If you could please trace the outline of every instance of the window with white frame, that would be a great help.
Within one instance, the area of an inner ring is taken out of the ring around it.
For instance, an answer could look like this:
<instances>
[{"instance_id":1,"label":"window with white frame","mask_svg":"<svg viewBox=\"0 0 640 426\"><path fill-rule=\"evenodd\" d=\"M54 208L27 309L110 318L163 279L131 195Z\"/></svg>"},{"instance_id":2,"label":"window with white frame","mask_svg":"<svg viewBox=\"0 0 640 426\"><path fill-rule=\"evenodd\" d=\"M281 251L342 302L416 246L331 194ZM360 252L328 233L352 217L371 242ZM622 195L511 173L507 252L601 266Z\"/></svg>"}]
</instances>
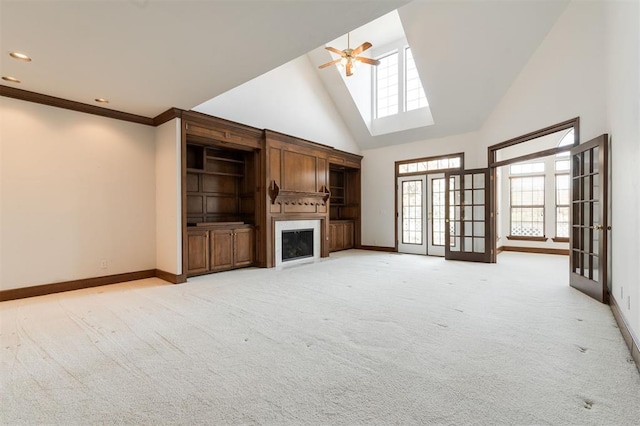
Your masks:
<instances>
[{"instance_id":1,"label":"window with white frame","mask_svg":"<svg viewBox=\"0 0 640 426\"><path fill-rule=\"evenodd\" d=\"M556 211L555 222L555 237L558 239L568 239L570 230L570 161L568 158L569 152L564 152L556 155L555 166L555 207ZM574 132L572 128L559 142L558 147L570 145L574 144Z\"/></svg>"},{"instance_id":2,"label":"window with white frame","mask_svg":"<svg viewBox=\"0 0 640 426\"><path fill-rule=\"evenodd\" d=\"M406 47L405 50L405 111L409 111L428 106L427 99L420 79L410 47Z\"/></svg>"},{"instance_id":3,"label":"window with white frame","mask_svg":"<svg viewBox=\"0 0 640 426\"><path fill-rule=\"evenodd\" d=\"M544 174L534 174L537 173L544 173L544 163L528 163L526 164L515 164L510 166L510 235L521 237L544 237L545 178Z\"/></svg>"},{"instance_id":4,"label":"window with white frame","mask_svg":"<svg viewBox=\"0 0 640 426\"><path fill-rule=\"evenodd\" d=\"M451 156L433 157L401 162L398 165L398 174L422 173L427 172L454 169L461 169L463 154L456 154Z\"/></svg>"},{"instance_id":5,"label":"window with white frame","mask_svg":"<svg viewBox=\"0 0 640 426\"><path fill-rule=\"evenodd\" d=\"M378 119L429 106L410 47L406 46L376 58L381 62L378 66L372 68L374 75L372 88L374 96L374 118Z\"/></svg>"},{"instance_id":6,"label":"window with white frame","mask_svg":"<svg viewBox=\"0 0 640 426\"><path fill-rule=\"evenodd\" d=\"M380 118L396 114L398 113L399 98L398 61L398 53L397 51L377 59L381 62L376 68L376 77L375 81L376 89L375 106L376 104L376 118Z\"/></svg>"},{"instance_id":7,"label":"window with white frame","mask_svg":"<svg viewBox=\"0 0 640 426\"><path fill-rule=\"evenodd\" d=\"M556 195L555 199L556 209L556 238L569 238L570 220L570 174L565 173L555 175L555 189Z\"/></svg>"}]
</instances>

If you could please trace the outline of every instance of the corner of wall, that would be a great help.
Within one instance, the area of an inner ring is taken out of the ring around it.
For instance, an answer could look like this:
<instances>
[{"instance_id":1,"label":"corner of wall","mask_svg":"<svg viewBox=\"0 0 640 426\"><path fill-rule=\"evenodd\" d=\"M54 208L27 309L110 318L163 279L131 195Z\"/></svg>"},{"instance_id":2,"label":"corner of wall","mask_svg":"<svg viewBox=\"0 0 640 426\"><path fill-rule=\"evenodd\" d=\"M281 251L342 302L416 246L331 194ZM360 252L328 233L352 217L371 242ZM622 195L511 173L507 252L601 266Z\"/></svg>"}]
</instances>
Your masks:
<instances>
[{"instance_id":1,"label":"corner of wall","mask_svg":"<svg viewBox=\"0 0 640 426\"><path fill-rule=\"evenodd\" d=\"M178 275L182 274L182 224L181 201L181 118L176 118L156 127L155 139L156 211L156 269L172 274Z\"/></svg>"}]
</instances>

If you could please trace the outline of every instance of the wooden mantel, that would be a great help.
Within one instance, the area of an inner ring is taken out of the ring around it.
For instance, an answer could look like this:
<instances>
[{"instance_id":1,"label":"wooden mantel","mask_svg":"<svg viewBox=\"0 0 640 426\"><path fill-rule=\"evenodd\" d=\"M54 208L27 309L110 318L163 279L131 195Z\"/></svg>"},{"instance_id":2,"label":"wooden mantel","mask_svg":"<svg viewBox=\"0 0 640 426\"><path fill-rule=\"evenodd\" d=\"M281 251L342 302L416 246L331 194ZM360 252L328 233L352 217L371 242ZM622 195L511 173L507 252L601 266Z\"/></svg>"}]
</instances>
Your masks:
<instances>
[{"instance_id":1,"label":"wooden mantel","mask_svg":"<svg viewBox=\"0 0 640 426\"><path fill-rule=\"evenodd\" d=\"M330 192L326 186L323 186L320 192L288 191L281 190L274 179L269 189L269 193L271 200L271 204L290 205L326 206L326 202L330 197Z\"/></svg>"}]
</instances>

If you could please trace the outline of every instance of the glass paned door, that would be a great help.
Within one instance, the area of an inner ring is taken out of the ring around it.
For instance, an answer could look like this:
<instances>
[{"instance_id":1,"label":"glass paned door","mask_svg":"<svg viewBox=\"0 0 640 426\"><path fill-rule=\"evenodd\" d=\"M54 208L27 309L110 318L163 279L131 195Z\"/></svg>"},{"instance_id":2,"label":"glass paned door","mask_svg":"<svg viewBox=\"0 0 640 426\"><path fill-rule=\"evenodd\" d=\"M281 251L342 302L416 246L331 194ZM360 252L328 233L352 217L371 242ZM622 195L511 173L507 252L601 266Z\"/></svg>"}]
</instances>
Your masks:
<instances>
[{"instance_id":1,"label":"glass paned door","mask_svg":"<svg viewBox=\"0 0 640 426\"><path fill-rule=\"evenodd\" d=\"M445 252L445 236L446 232L445 213L446 204L445 201L445 181L444 174L432 174L427 175L428 191L428 201L427 205L428 209L427 216L428 217L427 228L428 243L427 254L437 256L444 256Z\"/></svg>"},{"instance_id":2,"label":"glass paned door","mask_svg":"<svg viewBox=\"0 0 640 426\"><path fill-rule=\"evenodd\" d=\"M489 205L488 201L489 191L489 169L478 169L461 172L449 172L445 174L445 221L449 229L445 236L445 258L449 259L486 262L490 262L489 231Z\"/></svg>"},{"instance_id":3,"label":"glass paned door","mask_svg":"<svg viewBox=\"0 0 640 426\"><path fill-rule=\"evenodd\" d=\"M426 197L427 193L426 180L426 176L398 177L398 251L404 253L420 254L427 255L426 228Z\"/></svg>"},{"instance_id":4,"label":"glass paned door","mask_svg":"<svg viewBox=\"0 0 640 426\"><path fill-rule=\"evenodd\" d=\"M607 244L609 227L607 214L608 200L608 138L606 134L575 147L571 151L571 225L570 244L571 248L570 265L570 285L601 302L608 303L607 273Z\"/></svg>"}]
</instances>

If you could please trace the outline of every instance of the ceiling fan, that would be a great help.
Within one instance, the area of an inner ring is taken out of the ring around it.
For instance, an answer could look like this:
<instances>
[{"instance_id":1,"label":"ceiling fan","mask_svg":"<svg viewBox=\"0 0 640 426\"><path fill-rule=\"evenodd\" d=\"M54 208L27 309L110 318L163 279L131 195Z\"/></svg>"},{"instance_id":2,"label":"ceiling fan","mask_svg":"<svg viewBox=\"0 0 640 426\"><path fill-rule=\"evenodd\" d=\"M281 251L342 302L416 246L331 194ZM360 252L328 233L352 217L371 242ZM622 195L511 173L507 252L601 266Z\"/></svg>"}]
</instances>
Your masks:
<instances>
[{"instance_id":1,"label":"ceiling fan","mask_svg":"<svg viewBox=\"0 0 640 426\"><path fill-rule=\"evenodd\" d=\"M373 46L370 42L365 42L354 49L350 49L350 36L348 33L348 39L347 48L343 50L339 50L335 48L327 46L324 48L330 51L341 56L341 57L335 60L331 61L319 66L320 69L339 63L341 63L344 67L346 72L346 76L353 76L354 68L357 62L360 62L372 65L379 65L380 61L364 57L358 55Z\"/></svg>"}]
</instances>

